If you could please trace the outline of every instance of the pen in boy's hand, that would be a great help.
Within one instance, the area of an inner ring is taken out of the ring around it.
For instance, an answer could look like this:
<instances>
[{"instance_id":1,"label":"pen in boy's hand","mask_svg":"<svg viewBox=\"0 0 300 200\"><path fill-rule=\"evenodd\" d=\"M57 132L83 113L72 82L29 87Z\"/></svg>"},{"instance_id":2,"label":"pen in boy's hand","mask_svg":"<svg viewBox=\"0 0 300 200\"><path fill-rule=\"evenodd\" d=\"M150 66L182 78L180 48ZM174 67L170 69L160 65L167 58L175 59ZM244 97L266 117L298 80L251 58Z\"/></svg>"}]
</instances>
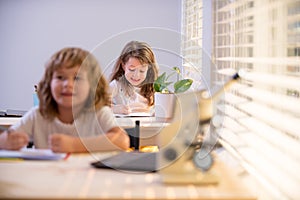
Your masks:
<instances>
[{"instance_id":1,"label":"pen in boy's hand","mask_svg":"<svg viewBox=\"0 0 300 200\"><path fill-rule=\"evenodd\" d=\"M9 128L8 128L4 126L0 125L0 130L1 132L6 131L9 133Z\"/></svg>"}]
</instances>

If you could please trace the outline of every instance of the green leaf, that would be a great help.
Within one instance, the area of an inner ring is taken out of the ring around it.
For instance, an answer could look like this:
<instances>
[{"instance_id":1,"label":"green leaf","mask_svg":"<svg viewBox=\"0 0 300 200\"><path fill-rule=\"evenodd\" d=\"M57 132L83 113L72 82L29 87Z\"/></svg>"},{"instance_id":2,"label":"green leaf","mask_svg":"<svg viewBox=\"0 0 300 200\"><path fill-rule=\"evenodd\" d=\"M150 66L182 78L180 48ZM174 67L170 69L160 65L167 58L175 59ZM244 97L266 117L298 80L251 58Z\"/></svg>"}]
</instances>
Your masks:
<instances>
[{"instance_id":1,"label":"green leaf","mask_svg":"<svg viewBox=\"0 0 300 200\"><path fill-rule=\"evenodd\" d=\"M184 92L190 88L193 82L193 80L191 79L184 79L182 80L181 80L175 83L174 86L175 93L179 93Z\"/></svg>"},{"instance_id":2,"label":"green leaf","mask_svg":"<svg viewBox=\"0 0 300 200\"><path fill-rule=\"evenodd\" d=\"M165 72L159 76L158 77L155 81L153 85L154 86L154 90L157 92L162 92L163 88L163 85L165 81L166 77L166 73Z\"/></svg>"},{"instance_id":3,"label":"green leaf","mask_svg":"<svg viewBox=\"0 0 300 200\"><path fill-rule=\"evenodd\" d=\"M157 92L162 92L171 84L173 83L171 82L166 82L166 72L165 72L157 78L154 83L154 90Z\"/></svg>"},{"instance_id":4,"label":"green leaf","mask_svg":"<svg viewBox=\"0 0 300 200\"><path fill-rule=\"evenodd\" d=\"M166 80L166 72L165 72L159 76L158 77L155 81L155 83L163 84Z\"/></svg>"},{"instance_id":5,"label":"green leaf","mask_svg":"<svg viewBox=\"0 0 300 200\"><path fill-rule=\"evenodd\" d=\"M167 87L172 84L174 83L172 82L167 82L170 77L176 74L176 73L180 75L181 73L179 68L177 67L173 67L173 70L175 70L170 73L172 74L167 75L166 72L163 73L159 76L157 78L154 82L153 85L155 92L165 93L169 93L170 92ZM179 81L174 84L174 92L176 93L183 92L189 89L193 82L193 80L191 79L185 79Z\"/></svg>"},{"instance_id":6,"label":"green leaf","mask_svg":"<svg viewBox=\"0 0 300 200\"><path fill-rule=\"evenodd\" d=\"M154 86L153 84L155 92L161 92L162 91L161 86L162 85L156 82L154 82Z\"/></svg>"}]
</instances>

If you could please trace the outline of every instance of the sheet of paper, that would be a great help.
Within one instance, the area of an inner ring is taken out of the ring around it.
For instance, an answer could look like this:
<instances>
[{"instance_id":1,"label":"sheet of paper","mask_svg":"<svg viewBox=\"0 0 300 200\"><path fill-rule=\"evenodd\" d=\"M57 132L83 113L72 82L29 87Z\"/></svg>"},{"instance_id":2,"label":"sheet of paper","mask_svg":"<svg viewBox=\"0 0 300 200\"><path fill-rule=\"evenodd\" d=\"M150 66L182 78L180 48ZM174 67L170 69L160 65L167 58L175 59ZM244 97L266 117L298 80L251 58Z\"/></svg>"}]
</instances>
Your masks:
<instances>
[{"instance_id":1,"label":"sheet of paper","mask_svg":"<svg viewBox=\"0 0 300 200\"><path fill-rule=\"evenodd\" d=\"M122 114L114 114L115 117L151 117L152 115L151 113L141 112L134 112L136 113Z\"/></svg>"},{"instance_id":2,"label":"sheet of paper","mask_svg":"<svg viewBox=\"0 0 300 200\"><path fill-rule=\"evenodd\" d=\"M0 158L19 158L27 160L60 160L65 158L67 154L63 153L54 153L49 149L28 149L24 148L19 151L1 150L0 151Z\"/></svg>"}]
</instances>

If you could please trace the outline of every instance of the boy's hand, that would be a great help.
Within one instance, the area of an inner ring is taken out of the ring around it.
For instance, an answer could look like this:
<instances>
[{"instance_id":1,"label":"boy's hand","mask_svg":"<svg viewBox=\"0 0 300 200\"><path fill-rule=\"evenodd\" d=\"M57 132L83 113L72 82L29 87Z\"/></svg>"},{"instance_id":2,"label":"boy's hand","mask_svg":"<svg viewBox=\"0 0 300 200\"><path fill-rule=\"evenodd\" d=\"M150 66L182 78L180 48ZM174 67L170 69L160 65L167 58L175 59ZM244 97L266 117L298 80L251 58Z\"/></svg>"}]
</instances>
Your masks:
<instances>
[{"instance_id":1,"label":"boy's hand","mask_svg":"<svg viewBox=\"0 0 300 200\"><path fill-rule=\"evenodd\" d=\"M29 140L29 138L27 134L23 132L11 132L7 134L7 138L5 144L5 149L10 150L18 150L22 148L28 144Z\"/></svg>"},{"instance_id":2,"label":"boy's hand","mask_svg":"<svg viewBox=\"0 0 300 200\"><path fill-rule=\"evenodd\" d=\"M49 136L49 148L54 152L60 152L62 153L73 152L73 143L74 137L63 134L56 133Z\"/></svg>"},{"instance_id":3,"label":"boy's hand","mask_svg":"<svg viewBox=\"0 0 300 200\"><path fill-rule=\"evenodd\" d=\"M128 150L130 142L129 136L128 135L124 130L119 128L120 127L113 127L107 134L106 132L106 136L110 141L113 144L119 147L124 150Z\"/></svg>"}]
</instances>

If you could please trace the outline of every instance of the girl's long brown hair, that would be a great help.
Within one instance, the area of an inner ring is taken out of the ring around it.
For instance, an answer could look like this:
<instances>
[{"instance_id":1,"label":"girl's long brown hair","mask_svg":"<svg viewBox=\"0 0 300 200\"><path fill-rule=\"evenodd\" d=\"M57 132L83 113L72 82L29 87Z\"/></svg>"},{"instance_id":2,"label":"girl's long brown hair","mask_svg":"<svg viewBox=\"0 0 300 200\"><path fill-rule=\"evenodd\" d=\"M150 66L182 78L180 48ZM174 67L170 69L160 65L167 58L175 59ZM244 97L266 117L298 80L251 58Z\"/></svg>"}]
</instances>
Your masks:
<instances>
[{"instance_id":1,"label":"girl's long brown hair","mask_svg":"<svg viewBox=\"0 0 300 200\"><path fill-rule=\"evenodd\" d=\"M158 75L158 65L155 57L153 52L151 48L147 43L143 42L136 41L132 41L127 43L123 49L120 56L118 58L114 67L113 72L110 78L110 81L116 80L120 82L125 90L125 92L130 93L128 90L131 90L128 88L132 88L131 84L128 82L124 76L124 71L122 66L132 57L136 58L143 64L148 64L147 77L141 85L141 95L145 97L148 101L149 106L154 104L154 91L153 84L156 79Z\"/></svg>"},{"instance_id":2,"label":"girl's long brown hair","mask_svg":"<svg viewBox=\"0 0 300 200\"><path fill-rule=\"evenodd\" d=\"M51 90L51 82L53 74L57 69L65 67L66 68L72 68L80 65L80 70L86 70L90 86L89 96L84 107L85 110L93 109L98 110L106 105L110 106L110 97L108 93L109 89L108 83L101 71L100 66L96 58L92 54L87 51L80 48L71 47L69 48L64 48L54 54L46 64L44 76L38 85L39 109L41 114L46 118L51 119L58 115L58 109L57 104L52 95Z\"/></svg>"}]
</instances>

